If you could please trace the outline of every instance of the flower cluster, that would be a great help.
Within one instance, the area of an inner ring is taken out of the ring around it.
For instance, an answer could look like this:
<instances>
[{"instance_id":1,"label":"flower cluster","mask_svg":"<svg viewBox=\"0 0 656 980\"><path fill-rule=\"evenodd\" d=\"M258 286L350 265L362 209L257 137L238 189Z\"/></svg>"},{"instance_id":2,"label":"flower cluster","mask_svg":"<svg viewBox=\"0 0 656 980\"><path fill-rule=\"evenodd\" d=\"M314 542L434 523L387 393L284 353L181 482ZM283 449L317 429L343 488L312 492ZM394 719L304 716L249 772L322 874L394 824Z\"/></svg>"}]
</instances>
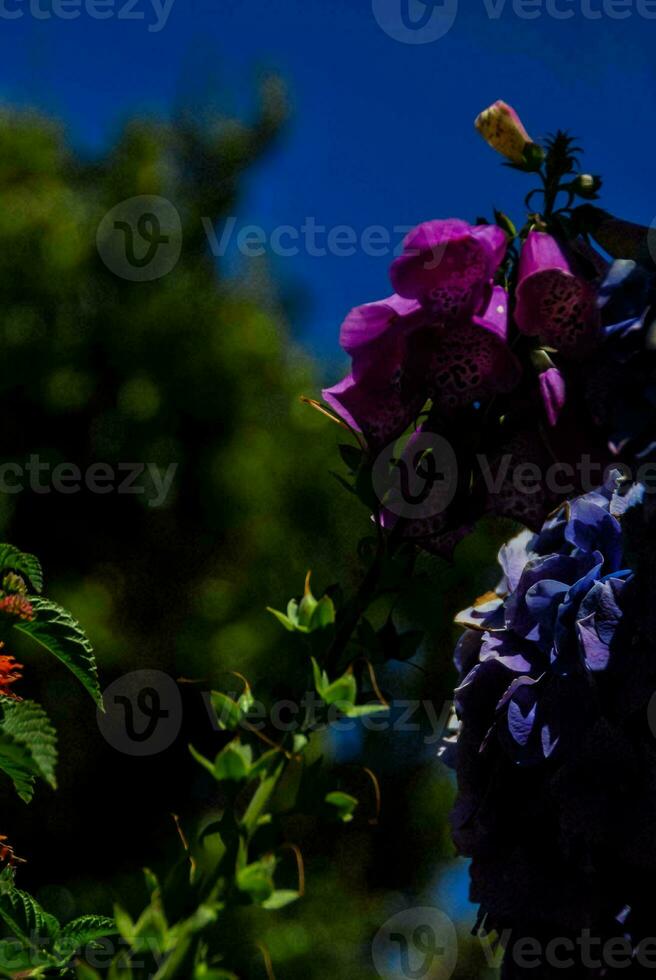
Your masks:
<instances>
[{"instance_id":1,"label":"flower cluster","mask_svg":"<svg viewBox=\"0 0 656 980\"><path fill-rule=\"evenodd\" d=\"M540 176L544 187L527 195L543 194L543 213L530 213L520 232L505 215L495 211L495 223L472 225L458 219L427 221L409 233L389 272L394 295L353 309L341 327L340 343L351 359L351 371L340 383L323 391L324 400L345 425L357 432L367 466L384 455L419 474L423 463L411 440L405 449L388 451L403 436L417 431L423 447L431 433L453 446L454 472L445 474L445 483L458 485L452 501L432 513L406 514L401 522L386 512L387 501L376 486L383 525L432 552L449 556L454 546L486 513L514 518L536 532L549 512L573 494L589 488L575 476L579 462L590 457L602 470L623 461L633 465L656 448L655 276L646 228L620 221L588 203L572 208L574 198L595 199L602 180L580 172L572 139L561 132L541 146L531 140L513 108L499 101L479 116L476 125L487 141L517 169ZM576 478L568 491L549 484L544 477L554 463L564 463ZM521 484L527 465L542 475L542 486L531 492ZM389 494L399 496L399 480L390 469ZM618 261L610 265L593 240ZM559 209L555 203L564 195L568 203Z\"/></svg>"},{"instance_id":2,"label":"flower cluster","mask_svg":"<svg viewBox=\"0 0 656 980\"><path fill-rule=\"evenodd\" d=\"M372 448L380 448L403 433L418 416L429 398L440 411L448 413L496 393L513 390L520 378L520 365L508 346L508 296L505 288L492 286L506 252L507 238L501 227L474 225L456 219L424 223L405 238L403 254L392 263L391 280L396 292L387 299L354 309L341 327L340 343L352 360L352 372L339 384L322 392L327 403L354 428L364 433Z\"/></svg>"},{"instance_id":3,"label":"flower cluster","mask_svg":"<svg viewBox=\"0 0 656 980\"><path fill-rule=\"evenodd\" d=\"M515 929L515 935L562 934L562 929L612 931L620 913L634 921L619 931L640 934L637 918L645 909L656 861L652 838L656 809L656 733L650 713L651 696L656 688L656 671L643 610L643 597L626 529L654 505L643 488L614 474L605 486L560 508L536 535L524 531L501 549L499 560L503 574L499 585L456 618L466 629L457 646L455 660L462 679L454 695L460 730L449 742L446 757L458 770L458 796L452 816L454 840L461 853L472 856L472 899L479 902L488 926Z\"/></svg>"},{"instance_id":4,"label":"flower cluster","mask_svg":"<svg viewBox=\"0 0 656 980\"><path fill-rule=\"evenodd\" d=\"M403 255L393 261L390 278L397 292L389 298L353 309L341 327L340 343L352 360L351 373L339 384L322 392L325 400L352 427L362 432L374 449L398 437L416 420L429 399L436 414L449 415L489 397L518 389L523 367L509 345L509 297L502 270L509 243L508 236L498 225L471 225L459 220L430 221L413 230L405 239ZM548 233L532 230L524 242L519 263L514 322L520 333L557 348L566 355L581 357L594 348L600 339L600 320L594 284L577 272L576 257ZM562 405L563 389L556 371L539 380L550 419L554 422Z\"/></svg>"},{"instance_id":5,"label":"flower cluster","mask_svg":"<svg viewBox=\"0 0 656 980\"><path fill-rule=\"evenodd\" d=\"M621 518L628 508L642 499L643 488L637 485L623 491L619 474L613 474L606 485L563 506L536 535L526 530L502 548L498 558L504 575L495 592L484 597L455 619L467 628L456 649L455 663L464 679L456 691L456 709L466 725L470 720L482 735L479 751L484 751L489 739L495 739L516 765L535 765L566 751L598 702L595 681L617 668L616 634L622 620L624 596L633 576L624 566ZM569 713L562 708L567 704L576 708Z\"/></svg>"}]
</instances>

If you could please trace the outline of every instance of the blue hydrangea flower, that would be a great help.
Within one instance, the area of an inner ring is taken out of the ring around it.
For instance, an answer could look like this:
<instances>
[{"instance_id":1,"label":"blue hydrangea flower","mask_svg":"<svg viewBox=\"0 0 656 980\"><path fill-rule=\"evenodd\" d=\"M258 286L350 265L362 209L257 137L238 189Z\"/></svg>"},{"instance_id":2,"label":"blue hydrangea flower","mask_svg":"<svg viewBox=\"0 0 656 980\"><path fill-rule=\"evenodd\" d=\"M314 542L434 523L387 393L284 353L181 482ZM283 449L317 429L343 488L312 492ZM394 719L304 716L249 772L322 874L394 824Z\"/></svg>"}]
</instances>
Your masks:
<instances>
[{"instance_id":1,"label":"blue hydrangea flower","mask_svg":"<svg viewBox=\"0 0 656 980\"><path fill-rule=\"evenodd\" d=\"M584 495L561 507L537 535L525 531L501 549L499 559L504 575L495 593L459 615L456 622L468 628L457 647L455 659L463 678L455 694L456 710L466 726L471 718L482 733L481 750L494 738L515 764L535 765L562 751L578 732L595 703L595 677L613 668L615 633L622 618L623 597L633 575L623 567L622 514L642 496L642 488L624 489L616 471L602 489Z\"/></svg>"}]
</instances>

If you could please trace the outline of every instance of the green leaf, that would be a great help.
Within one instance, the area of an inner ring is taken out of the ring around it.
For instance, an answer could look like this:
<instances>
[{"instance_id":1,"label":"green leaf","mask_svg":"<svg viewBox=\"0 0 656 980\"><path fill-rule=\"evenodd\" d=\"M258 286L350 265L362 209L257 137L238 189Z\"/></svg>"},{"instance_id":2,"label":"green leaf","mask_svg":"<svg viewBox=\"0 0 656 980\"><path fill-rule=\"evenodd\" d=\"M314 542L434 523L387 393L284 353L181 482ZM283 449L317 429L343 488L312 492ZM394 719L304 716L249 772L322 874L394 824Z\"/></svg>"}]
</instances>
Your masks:
<instances>
[{"instance_id":1,"label":"green leaf","mask_svg":"<svg viewBox=\"0 0 656 980\"><path fill-rule=\"evenodd\" d=\"M33 701L14 701L10 699L0 699L0 710L2 714L0 725L2 732L9 735L17 742L27 747L38 769L39 774L52 788L56 788L55 768L57 761L56 732L43 708Z\"/></svg>"},{"instance_id":2,"label":"green leaf","mask_svg":"<svg viewBox=\"0 0 656 980\"><path fill-rule=\"evenodd\" d=\"M40 948L35 943L36 937L44 941L43 946L58 934L60 927L55 917L45 912L36 900L26 892L20 890L15 887L12 869L7 869L0 876L0 917L11 931L14 937L23 941L31 948Z\"/></svg>"},{"instance_id":3,"label":"green leaf","mask_svg":"<svg viewBox=\"0 0 656 980\"><path fill-rule=\"evenodd\" d=\"M66 952L71 955L77 950L86 945L97 940L117 933L117 926L113 919L104 916L86 915L70 922L61 929L55 944L55 953Z\"/></svg>"},{"instance_id":4,"label":"green leaf","mask_svg":"<svg viewBox=\"0 0 656 980\"><path fill-rule=\"evenodd\" d=\"M334 791L327 794L324 801L338 810L337 816L340 820L345 823L352 821L354 811L358 805L359 800L349 794L339 791Z\"/></svg>"},{"instance_id":5,"label":"green leaf","mask_svg":"<svg viewBox=\"0 0 656 980\"><path fill-rule=\"evenodd\" d=\"M243 745L236 738L226 746L216 757L213 763L195 750L192 746L188 746L192 755L218 781L242 781L250 776L252 764L252 749L247 745Z\"/></svg>"},{"instance_id":6,"label":"green leaf","mask_svg":"<svg viewBox=\"0 0 656 980\"><path fill-rule=\"evenodd\" d=\"M240 724L244 716L244 712L240 704L222 692L213 691L210 696L212 706L215 712L217 723L220 729L225 730L235 730Z\"/></svg>"},{"instance_id":7,"label":"green leaf","mask_svg":"<svg viewBox=\"0 0 656 980\"><path fill-rule=\"evenodd\" d=\"M57 757L55 732L43 709L35 702L16 702L3 698L0 704L0 770L4 771L12 780L18 793L25 802L30 802L33 796L35 778L42 777L54 788L56 784L54 770Z\"/></svg>"},{"instance_id":8,"label":"green leaf","mask_svg":"<svg viewBox=\"0 0 656 980\"><path fill-rule=\"evenodd\" d=\"M0 544L0 577L8 571L15 571L23 577L34 592L41 593L43 586L43 576L40 562L34 555L22 552L10 544Z\"/></svg>"},{"instance_id":9,"label":"green leaf","mask_svg":"<svg viewBox=\"0 0 656 980\"><path fill-rule=\"evenodd\" d=\"M236 879L237 887L242 891L248 894L255 903L261 905L273 896L274 890L273 874L276 864L274 856L268 856L237 871Z\"/></svg>"},{"instance_id":10,"label":"green leaf","mask_svg":"<svg viewBox=\"0 0 656 980\"><path fill-rule=\"evenodd\" d=\"M325 628L331 625L335 622L335 608L332 599L325 595L317 604L310 619L309 630L312 632L316 630Z\"/></svg>"},{"instance_id":11,"label":"green leaf","mask_svg":"<svg viewBox=\"0 0 656 980\"><path fill-rule=\"evenodd\" d=\"M278 910L287 906L300 898L300 892L293 890L275 890L270 897L261 903L263 908L269 910Z\"/></svg>"},{"instance_id":12,"label":"green leaf","mask_svg":"<svg viewBox=\"0 0 656 980\"><path fill-rule=\"evenodd\" d=\"M267 607L267 611L274 615L277 620L283 625L285 629L291 632L294 632L296 628L295 622L293 621L287 616L281 612L270 607Z\"/></svg>"},{"instance_id":13,"label":"green leaf","mask_svg":"<svg viewBox=\"0 0 656 980\"><path fill-rule=\"evenodd\" d=\"M77 621L64 609L55 603L42 598L31 598L35 614L34 621L22 621L15 624L15 628L35 639L68 667L94 699L98 706L102 708L102 699L98 681L96 664L91 644Z\"/></svg>"},{"instance_id":14,"label":"green leaf","mask_svg":"<svg viewBox=\"0 0 656 980\"><path fill-rule=\"evenodd\" d=\"M352 718L364 717L389 711L390 709L389 705L383 704L379 702L373 702L363 705L355 705L348 708L343 712L347 717Z\"/></svg>"}]
</instances>

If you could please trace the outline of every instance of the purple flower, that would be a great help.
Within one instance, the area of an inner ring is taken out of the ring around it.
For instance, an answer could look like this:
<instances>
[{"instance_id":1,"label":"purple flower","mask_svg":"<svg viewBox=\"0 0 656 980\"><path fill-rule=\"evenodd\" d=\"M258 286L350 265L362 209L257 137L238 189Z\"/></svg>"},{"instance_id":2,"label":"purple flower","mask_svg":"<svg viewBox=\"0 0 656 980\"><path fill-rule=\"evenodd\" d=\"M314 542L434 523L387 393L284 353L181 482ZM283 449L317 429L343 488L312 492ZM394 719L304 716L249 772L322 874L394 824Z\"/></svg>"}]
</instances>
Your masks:
<instances>
[{"instance_id":1,"label":"purple flower","mask_svg":"<svg viewBox=\"0 0 656 980\"><path fill-rule=\"evenodd\" d=\"M469 656L463 661L461 648L455 657L463 676L456 693L456 704L465 727L473 721L484 734L479 750L494 739L515 764L532 765L545 761L557 750L565 750L596 700L591 676L610 669L615 634L622 617L622 596L632 576L622 569L623 547L620 518L641 496L641 490L633 488L628 495L621 490L615 473L603 488L575 499L546 522L538 535L525 532L503 549L498 558L505 574L494 598L486 597L483 611L475 607L460 614L457 621L475 631L465 640Z\"/></svg>"},{"instance_id":2,"label":"purple flower","mask_svg":"<svg viewBox=\"0 0 656 980\"><path fill-rule=\"evenodd\" d=\"M399 295L416 300L438 317L450 321L479 312L484 305L489 286L504 257L507 246L506 234L495 225L471 226L457 218L443 221L435 220L421 224L407 235L403 244L403 254L393 262L390 273L393 286Z\"/></svg>"},{"instance_id":3,"label":"purple flower","mask_svg":"<svg viewBox=\"0 0 656 980\"><path fill-rule=\"evenodd\" d=\"M540 340L569 355L584 355L595 348L599 334L599 316L594 285L575 273L573 263L552 235L531 230L523 246L519 266L515 319L520 331L531 336L538 336Z\"/></svg>"},{"instance_id":4,"label":"purple flower","mask_svg":"<svg viewBox=\"0 0 656 980\"><path fill-rule=\"evenodd\" d=\"M519 363L507 345L508 319L508 298L504 289L491 285L506 250L506 236L497 226L470 226L461 221L453 220L422 224L406 237L403 255L393 262L391 274L397 293L387 299L353 309L342 326L339 342L352 359L352 372L339 384L323 391L324 400L352 427L362 432L375 449L399 436L417 416L429 397L438 411L448 413L499 392L510 392L517 384L521 374Z\"/></svg>"}]
</instances>

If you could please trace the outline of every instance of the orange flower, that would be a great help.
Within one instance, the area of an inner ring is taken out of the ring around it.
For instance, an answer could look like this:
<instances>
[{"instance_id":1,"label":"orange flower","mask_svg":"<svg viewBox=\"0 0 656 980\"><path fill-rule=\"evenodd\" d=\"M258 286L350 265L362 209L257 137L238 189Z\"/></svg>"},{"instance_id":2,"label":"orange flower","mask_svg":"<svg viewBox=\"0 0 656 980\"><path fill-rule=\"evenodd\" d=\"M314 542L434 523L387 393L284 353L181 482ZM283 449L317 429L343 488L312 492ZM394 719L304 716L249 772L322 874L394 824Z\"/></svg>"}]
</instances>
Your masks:
<instances>
[{"instance_id":1,"label":"orange flower","mask_svg":"<svg viewBox=\"0 0 656 980\"><path fill-rule=\"evenodd\" d=\"M16 662L13 656L4 654L0 656L0 695L20 700L19 696L11 691L11 686L22 678L21 672L23 665ZM0 649L4 648L4 642L0 641Z\"/></svg>"},{"instance_id":2,"label":"orange flower","mask_svg":"<svg viewBox=\"0 0 656 980\"><path fill-rule=\"evenodd\" d=\"M26 621L31 621L34 617L34 612L33 607L29 601L25 596L18 594L12 594L0 599L0 613L13 616Z\"/></svg>"}]
</instances>

